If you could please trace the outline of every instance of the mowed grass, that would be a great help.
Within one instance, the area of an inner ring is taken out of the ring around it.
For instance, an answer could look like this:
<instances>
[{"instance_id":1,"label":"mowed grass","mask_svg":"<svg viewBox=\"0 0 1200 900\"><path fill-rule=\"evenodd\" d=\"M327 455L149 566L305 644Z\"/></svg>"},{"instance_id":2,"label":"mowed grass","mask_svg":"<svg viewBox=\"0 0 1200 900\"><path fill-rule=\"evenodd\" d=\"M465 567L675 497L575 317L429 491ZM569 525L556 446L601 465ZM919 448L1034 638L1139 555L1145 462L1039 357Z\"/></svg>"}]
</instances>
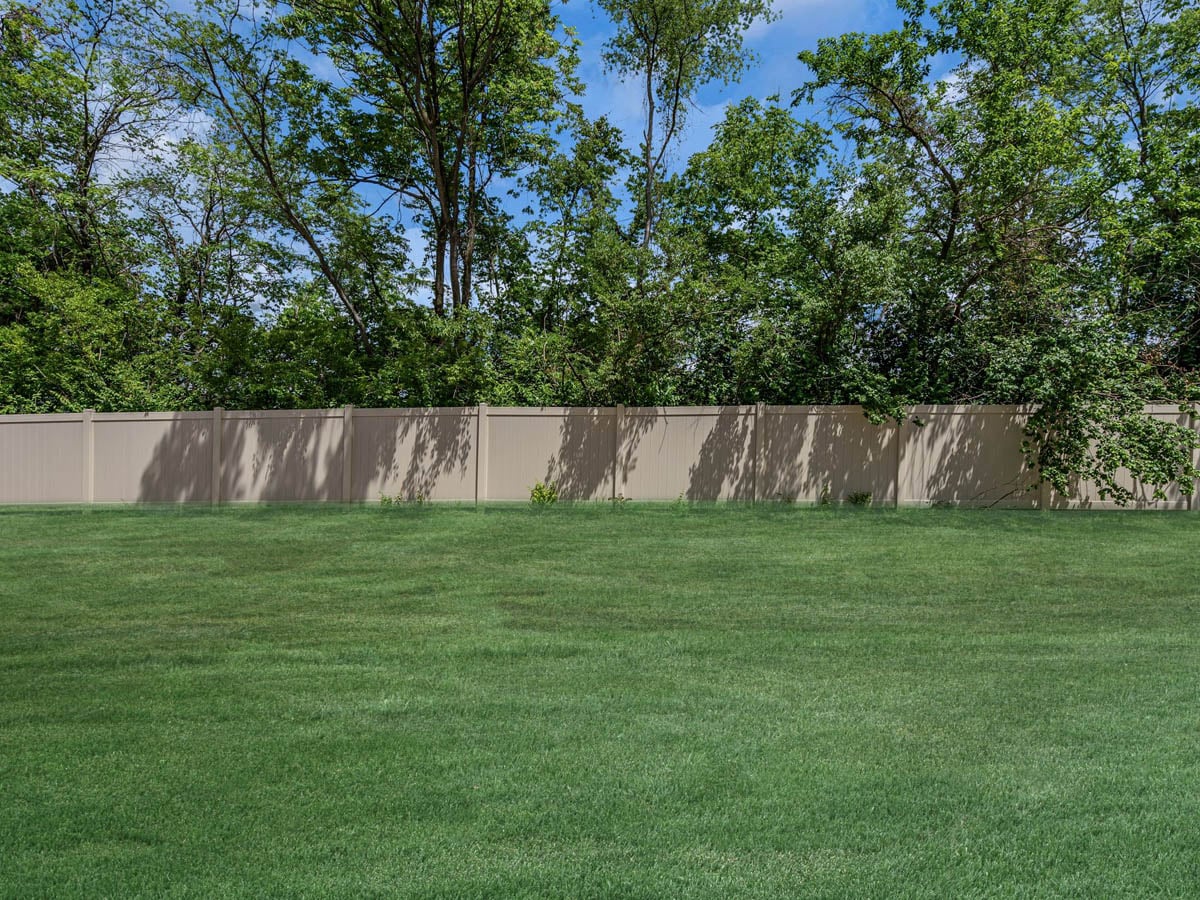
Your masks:
<instances>
[{"instance_id":1,"label":"mowed grass","mask_svg":"<svg viewBox=\"0 0 1200 900\"><path fill-rule=\"evenodd\" d=\"M0 511L0 893L4 896L215 897L1184 897L1200 893L1200 518L1187 514L630 507L622 508L90 510Z\"/></svg>"}]
</instances>

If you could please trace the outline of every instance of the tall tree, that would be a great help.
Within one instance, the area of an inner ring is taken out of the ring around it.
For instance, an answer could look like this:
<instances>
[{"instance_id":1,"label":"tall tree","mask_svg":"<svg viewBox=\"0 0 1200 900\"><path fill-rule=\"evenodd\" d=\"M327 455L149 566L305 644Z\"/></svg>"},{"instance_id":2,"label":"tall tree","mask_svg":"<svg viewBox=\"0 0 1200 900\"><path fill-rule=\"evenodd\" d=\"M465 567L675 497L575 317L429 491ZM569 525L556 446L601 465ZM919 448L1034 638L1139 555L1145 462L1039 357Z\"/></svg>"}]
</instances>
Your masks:
<instances>
[{"instance_id":1,"label":"tall tree","mask_svg":"<svg viewBox=\"0 0 1200 900\"><path fill-rule=\"evenodd\" d=\"M905 189L909 207L904 244L910 260L905 290L892 306L879 311L889 330L875 364L899 382L899 394L920 402L1034 402L1041 406L1030 426L1030 455L1042 477L1069 492L1071 473L1097 479L1110 494L1125 499L1120 469L1161 484L1163 474L1190 487L1192 431L1144 418L1141 405L1171 392L1128 339L1127 323L1113 317L1094 293L1091 252L1100 237L1096 212L1118 187L1099 150L1121 140L1123 129L1084 101L1091 89L1080 36L1089 33L1082 6L1069 0L1031 2L952 0L927 9L921 0L905 0L906 22L901 30L875 35L842 35L799 55L815 74L796 99L826 98L871 177L893 179ZM952 54L961 60L946 78L931 78L934 59Z\"/></svg>"},{"instance_id":2,"label":"tall tree","mask_svg":"<svg viewBox=\"0 0 1200 900\"><path fill-rule=\"evenodd\" d=\"M472 305L476 288L477 251L482 233L498 218L494 193L500 180L513 177L551 143L550 127L565 94L573 90L574 44L543 0L298 0L286 22L288 33L305 40L312 51L328 57L347 78L352 110L346 116L354 131L343 133L340 155L358 165L357 181L385 191L416 211L428 233L432 271L432 303L437 314L460 313Z\"/></svg>"},{"instance_id":3,"label":"tall tree","mask_svg":"<svg viewBox=\"0 0 1200 900\"><path fill-rule=\"evenodd\" d=\"M10 79L3 137L6 148L0 160L0 175L53 213L58 234L51 253L57 265L71 265L86 274L127 272L130 258L121 245L123 203L116 183L127 160L138 157L159 140L175 114L174 91L162 61L144 46L145 24L155 5L121 0L90 0L80 3L50 3L43 7L16 7L4 16L6 79Z\"/></svg>"},{"instance_id":4,"label":"tall tree","mask_svg":"<svg viewBox=\"0 0 1200 900\"><path fill-rule=\"evenodd\" d=\"M700 88L711 81L730 82L738 79L752 58L743 45L744 32L754 21L772 18L770 0L599 0L618 29L605 46L604 61L614 72L641 81L645 116L641 148L640 193L641 243L644 248L650 247L656 221L660 174L667 153L679 135Z\"/></svg>"},{"instance_id":5,"label":"tall tree","mask_svg":"<svg viewBox=\"0 0 1200 900\"><path fill-rule=\"evenodd\" d=\"M242 179L258 191L244 194L306 250L311 263L355 328L360 348L369 353L372 345L363 298L352 289L344 258L339 261L337 250L340 235L364 216L363 203L349 186L316 170L313 157L320 148L322 136L311 128L311 113L324 102L327 92L300 62L289 56L270 20L248 19L238 6L211 5L203 18L174 14L168 16L167 47L189 99L213 120L212 139L228 146L230 154L245 161Z\"/></svg>"}]
</instances>

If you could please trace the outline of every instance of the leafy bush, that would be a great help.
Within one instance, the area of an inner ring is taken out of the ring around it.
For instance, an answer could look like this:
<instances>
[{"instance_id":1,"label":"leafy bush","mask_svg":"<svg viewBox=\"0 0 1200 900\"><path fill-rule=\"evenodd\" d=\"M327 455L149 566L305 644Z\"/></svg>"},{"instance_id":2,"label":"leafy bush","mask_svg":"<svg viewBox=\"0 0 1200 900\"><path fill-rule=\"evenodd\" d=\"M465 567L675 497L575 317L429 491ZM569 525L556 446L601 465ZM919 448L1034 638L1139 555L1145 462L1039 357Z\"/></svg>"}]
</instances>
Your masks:
<instances>
[{"instance_id":1,"label":"leafy bush","mask_svg":"<svg viewBox=\"0 0 1200 900\"><path fill-rule=\"evenodd\" d=\"M857 506L866 506L871 503L872 493L868 491L856 491L850 493L847 497L848 502L852 505Z\"/></svg>"},{"instance_id":2,"label":"leafy bush","mask_svg":"<svg viewBox=\"0 0 1200 900\"><path fill-rule=\"evenodd\" d=\"M380 494L380 502L381 506L388 508L396 506L411 505L420 507L429 503L429 500L423 493L419 492L407 499L401 494L392 495Z\"/></svg>"},{"instance_id":3,"label":"leafy bush","mask_svg":"<svg viewBox=\"0 0 1200 900\"><path fill-rule=\"evenodd\" d=\"M530 494L530 502L535 506L547 506L556 503L558 499L558 494L557 487L554 482L548 481L545 482L539 481L532 488Z\"/></svg>"}]
</instances>

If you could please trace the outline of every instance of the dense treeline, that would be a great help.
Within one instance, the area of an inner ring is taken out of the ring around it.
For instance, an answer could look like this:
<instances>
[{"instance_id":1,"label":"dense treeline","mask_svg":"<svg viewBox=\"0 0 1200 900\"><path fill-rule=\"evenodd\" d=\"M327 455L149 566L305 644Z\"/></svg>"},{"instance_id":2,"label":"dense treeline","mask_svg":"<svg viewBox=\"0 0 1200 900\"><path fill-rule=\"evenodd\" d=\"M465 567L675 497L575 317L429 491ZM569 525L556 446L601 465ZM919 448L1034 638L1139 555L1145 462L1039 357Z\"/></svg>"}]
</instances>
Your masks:
<instances>
[{"instance_id":1,"label":"dense treeline","mask_svg":"<svg viewBox=\"0 0 1200 900\"><path fill-rule=\"evenodd\" d=\"M1061 489L1072 474L1108 480L1120 465L1159 485L1191 478L1191 431L1148 422L1142 403L1195 399L1200 384L1200 11L1183 0L898 0L906 23L896 32L834 36L798 56L810 79L796 96L730 105L707 150L668 166L699 88L746 71L745 27L771 15L767 0L598 0L616 28L603 59L644 93L644 131L628 140L607 119L588 119L579 104L578 43L545 0L294 0L289 4L214 0L187 14L157 0L49 0L3 7L0 64L0 413L95 409L324 407L330 405L856 403L883 417L910 403L1039 403L1029 455Z\"/></svg>"}]
</instances>

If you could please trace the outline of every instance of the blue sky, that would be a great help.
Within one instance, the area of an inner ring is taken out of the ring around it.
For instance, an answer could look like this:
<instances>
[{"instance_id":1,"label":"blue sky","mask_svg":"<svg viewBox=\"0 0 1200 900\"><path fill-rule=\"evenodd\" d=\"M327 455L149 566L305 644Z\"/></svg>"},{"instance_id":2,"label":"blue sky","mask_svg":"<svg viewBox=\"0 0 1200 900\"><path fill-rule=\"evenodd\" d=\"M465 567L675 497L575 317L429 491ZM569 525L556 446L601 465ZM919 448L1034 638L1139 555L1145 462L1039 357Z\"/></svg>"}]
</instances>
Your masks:
<instances>
[{"instance_id":1,"label":"blue sky","mask_svg":"<svg viewBox=\"0 0 1200 900\"><path fill-rule=\"evenodd\" d=\"M761 99L776 94L789 103L792 91L806 81L806 68L795 58L800 50L814 48L819 38L855 31L876 32L899 27L902 18L892 3L875 0L775 0L776 20L770 23L756 23L747 34L746 46L759 57L737 84L710 84L700 92L686 129L670 160L670 169L680 168L690 155L707 147L713 127L723 118L725 105L751 96ZM604 114L625 133L628 146L636 148L644 118L640 87L622 82L617 76L605 72L601 56L604 44L615 30L602 9L586 0L569 0L556 7L565 25L575 28L582 43L579 76L586 85L583 106L591 119ZM816 117L825 124L819 110Z\"/></svg>"}]
</instances>

